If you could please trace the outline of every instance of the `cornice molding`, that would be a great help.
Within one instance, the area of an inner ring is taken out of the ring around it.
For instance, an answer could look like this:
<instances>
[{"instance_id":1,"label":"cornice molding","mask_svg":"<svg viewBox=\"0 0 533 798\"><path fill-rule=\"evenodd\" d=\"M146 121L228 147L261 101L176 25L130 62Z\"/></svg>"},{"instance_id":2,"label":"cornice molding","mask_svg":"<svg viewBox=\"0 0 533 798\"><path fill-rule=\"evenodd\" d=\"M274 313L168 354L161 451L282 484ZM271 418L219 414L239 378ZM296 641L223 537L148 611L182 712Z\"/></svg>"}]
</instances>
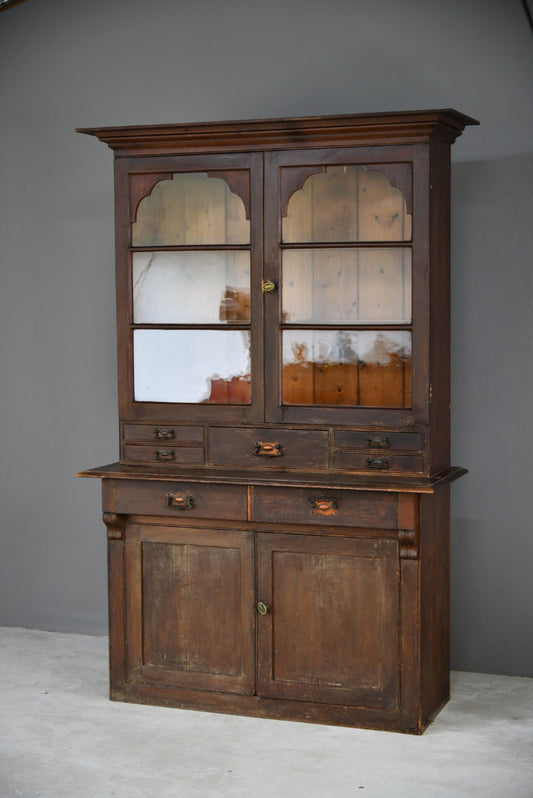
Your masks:
<instances>
[{"instance_id":1,"label":"cornice molding","mask_svg":"<svg viewBox=\"0 0 533 798\"><path fill-rule=\"evenodd\" d=\"M138 126L79 128L77 132L95 136L110 147L118 158L136 155L195 153L217 151L237 152L260 150L282 150L303 147L337 147L357 145L396 144L410 144L423 142L435 137L451 144L461 134L465 126L479 124L477 120L450 109L355 115L232 121L215 123L171 124Z\"/></svg>"}]
</instances>

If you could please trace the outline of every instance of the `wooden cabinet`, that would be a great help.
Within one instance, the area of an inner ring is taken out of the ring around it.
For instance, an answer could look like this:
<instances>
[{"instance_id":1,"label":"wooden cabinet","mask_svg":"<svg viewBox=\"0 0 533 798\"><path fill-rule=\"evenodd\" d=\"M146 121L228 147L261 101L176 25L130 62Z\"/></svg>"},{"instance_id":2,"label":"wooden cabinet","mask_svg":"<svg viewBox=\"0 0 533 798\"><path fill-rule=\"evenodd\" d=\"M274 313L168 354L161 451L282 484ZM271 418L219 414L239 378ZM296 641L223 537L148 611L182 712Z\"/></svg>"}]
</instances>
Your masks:
<instances>
[{"instance_id":1,"label":"wooden cabinet","mask_svg":"<svg viewBox=\"0 0 533 798\"><path fill-rule=\"evenodd\" d=\"M115 156L120 462L82 473L103 479L103 510L109 538L111 696L116 699L421 733L448 698L448 575L449 483L465 472L449 463L449 187L450 145L472 119L450 110L393 114L83 130L111 146Z\"/></svg>"}]
</instances>

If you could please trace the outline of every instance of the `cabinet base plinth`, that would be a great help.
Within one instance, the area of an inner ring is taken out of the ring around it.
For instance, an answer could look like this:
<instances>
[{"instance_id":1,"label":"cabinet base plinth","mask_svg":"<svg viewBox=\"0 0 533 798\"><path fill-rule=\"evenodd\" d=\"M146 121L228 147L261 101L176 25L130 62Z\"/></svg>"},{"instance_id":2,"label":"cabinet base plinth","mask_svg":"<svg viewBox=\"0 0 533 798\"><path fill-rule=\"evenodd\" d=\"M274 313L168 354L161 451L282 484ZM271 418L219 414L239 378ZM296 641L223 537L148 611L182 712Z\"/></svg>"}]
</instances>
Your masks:
<instances>
[{"instance_id":1,"label":"cabinet base plinth","mask_svg":"<svg viewBox=\"0 0 533 798\"><path fill-rule=\"evenodd\" d=\"M178 709L279 720L401 733L416 735L422 734L448 702L449 696L426 718L412 717L400 711L391 712L360 707L349 707L273 699L256 696L242 696L195 691L167 689L151 685L125 685L110 689L110 700L119 702L132 703Z\"/></svg>"}]
</instances>

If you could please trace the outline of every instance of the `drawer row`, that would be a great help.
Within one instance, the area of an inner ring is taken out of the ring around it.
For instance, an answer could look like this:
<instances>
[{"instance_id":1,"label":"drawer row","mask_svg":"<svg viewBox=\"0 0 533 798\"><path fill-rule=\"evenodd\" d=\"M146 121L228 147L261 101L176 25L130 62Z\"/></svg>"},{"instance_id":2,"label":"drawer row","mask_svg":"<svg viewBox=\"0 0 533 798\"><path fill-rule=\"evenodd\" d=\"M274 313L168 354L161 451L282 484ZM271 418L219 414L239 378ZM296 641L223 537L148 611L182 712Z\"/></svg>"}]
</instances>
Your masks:
<instances>
[{"instance_id":1,"label":"drawer row","mask_svg":"<svg viewBox=\"0 0 533 798\"><path fill-rule=\"evenodd\" d=\"M325 470L331 467L335 469L364 472L387 471L399 473L424 473L424 434L420 432L373 431L355 430L334 430L331 448L329 430L304 429L211 427L206 431L202 426L157 426L145 424L125 424L123 428L122 461L128 463L143 463L246 468Z\"/></svg>"},{"instance_id":2,"label":"drawer row","mask_svg":"<svg viewBox=\"0 0 533 798\"><path fill-rule=\"evenodd\" d=\"M114 512L121 514L172 517L184 520L191 518L279 523L350 526L391 530L397 528L397 494L391 493L321 488L295 488L256 486L249 492L246 485L237 485L193 483L180 483L163 481L117 480L114 489Z\"/></svg>"}]
</instances>

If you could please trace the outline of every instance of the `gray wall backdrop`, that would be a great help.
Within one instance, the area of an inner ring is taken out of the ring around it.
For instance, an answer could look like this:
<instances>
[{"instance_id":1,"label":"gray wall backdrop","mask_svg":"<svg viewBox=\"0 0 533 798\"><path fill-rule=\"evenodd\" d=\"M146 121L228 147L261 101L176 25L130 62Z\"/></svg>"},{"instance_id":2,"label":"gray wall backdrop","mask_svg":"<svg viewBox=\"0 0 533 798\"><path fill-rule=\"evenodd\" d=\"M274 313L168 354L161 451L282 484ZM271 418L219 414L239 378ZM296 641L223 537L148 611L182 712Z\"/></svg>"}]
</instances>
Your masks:
<instances>
[{"instance_id":1,"label":"gray wall backdrop","mask_svg":"<svg viewBox=\"0 0 533 798\"><path fill-rule=\"evenodd\" d=\"M112 153L103 143L75 133L74 127L386 111L454 107L481 120L481 128L468 128L453 148L452 280L453 284L453 463L470 468L470 474L452 487L452 642L453 668L533 676L531 465L533 458L532 171L531 31L519 0L152 0L29 0L0 14L1 203L0 224L0 464L0 624L97 634L106 632L106 532L101 522L99 481L75 479L77 470L117 460Z\"/></svg>"}]
</instances>

